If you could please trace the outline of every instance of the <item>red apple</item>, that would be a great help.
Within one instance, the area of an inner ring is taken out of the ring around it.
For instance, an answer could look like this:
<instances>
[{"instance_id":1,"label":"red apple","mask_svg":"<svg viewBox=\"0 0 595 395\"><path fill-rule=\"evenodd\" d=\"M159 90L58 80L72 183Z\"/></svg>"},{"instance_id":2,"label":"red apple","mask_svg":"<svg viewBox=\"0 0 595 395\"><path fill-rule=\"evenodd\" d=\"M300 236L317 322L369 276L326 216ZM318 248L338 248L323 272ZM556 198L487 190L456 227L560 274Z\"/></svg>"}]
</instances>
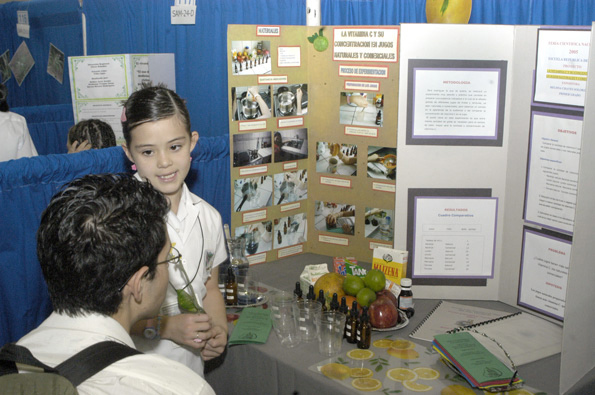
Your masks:
<instances>
[{"instance_id":1,"label":"red apple","mask_svg":"<svg viewBox=\"0 0 595 395\"><path fill-rule=\"evenodd\" d=\"M397 298L391 291L387 289L384 289L380 291L376 292L377 298L384 297L385 297L389 298L396 308L398 309L398 302Z\"/></svg>"},{"instance_id":2,"label":"red apple","mask_svg":"<svg viewBox=\"0 0 595 395\"><path fill-rule=\"evenodd\" d=\"M378 328L387 328L395 326L397 324L399 316L397 309L392 302L388 297L380 297L370 304L369 311L370 322L373 327Z\"/></svg>"}]
</instances>

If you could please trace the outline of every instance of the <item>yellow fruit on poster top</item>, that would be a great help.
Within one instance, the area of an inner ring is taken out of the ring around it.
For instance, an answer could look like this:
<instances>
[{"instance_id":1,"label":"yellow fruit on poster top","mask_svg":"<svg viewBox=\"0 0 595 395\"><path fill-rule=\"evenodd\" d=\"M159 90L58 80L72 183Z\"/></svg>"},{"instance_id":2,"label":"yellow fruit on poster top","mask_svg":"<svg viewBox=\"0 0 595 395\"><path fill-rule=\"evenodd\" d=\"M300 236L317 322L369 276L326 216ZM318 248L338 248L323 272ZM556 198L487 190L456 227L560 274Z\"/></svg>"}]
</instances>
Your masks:
<instances>
[{"instance_id":1,"label":"yellow fruit on poster top","mask_svg":"<svg viewBox=\"0 0 595 395\"><path fill-rule=\"evenodd\" d=\"M426 0L426 17L428 23L440 23L465 24L469 22L472 6L472 0Z\"/></svg>"}]
</instances>

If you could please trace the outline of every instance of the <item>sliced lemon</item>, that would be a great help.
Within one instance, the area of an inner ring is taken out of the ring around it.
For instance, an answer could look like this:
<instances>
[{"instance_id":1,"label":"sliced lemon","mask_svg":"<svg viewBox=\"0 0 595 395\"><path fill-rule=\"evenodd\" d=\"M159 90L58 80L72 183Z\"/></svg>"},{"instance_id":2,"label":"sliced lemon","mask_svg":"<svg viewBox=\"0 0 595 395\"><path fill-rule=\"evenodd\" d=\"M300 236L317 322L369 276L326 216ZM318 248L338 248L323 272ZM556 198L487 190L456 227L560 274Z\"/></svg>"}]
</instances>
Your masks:
<instances>
[{"instance_id":1,"label":"sliced lemon","mask_svg":"<svg viewBox=\"0 0 595 395\"><path fill-rule=\"evenodd\" d=\"M440 377L440 373L438 371L431 368L423 367L419 367L412 370L417 374L418 378L426 380L432 380L436 379Z\"/></svg>"},{"instance_id":2,"label":"sliced lemon","mask_svg":"<svg viewBox=\"0 0 595 395\"><path fill-rule=\"evenodd\" d=\"M403 368L394 368L387 371L386 375L389 379L400 382L407 381L412 381L417 379L417 374L413 371L409 369Z\"/></svg>"},{"instance_id":3,"label":"sliced lemon","mask_svg":"<svg viewBox=\"0 0 595 395\"><path fill-rule=\"evenodd\" d=\"M419 358L419 353L416 351L412 349L408 349L404 350L397 349L390 347L392 348L387 349L387 353L392 356L401 359L415 359Z\"/></svg>"},{"instance_id":4,"label":"sliced lemon","mask_svg":"<svg viewBox=\"0 0 595 395\"><path fill-rule=\"evenodd\" d=\"M429 391L433 389L433 387L428 385L419 383L415 381L404 381L403 383L404 387L410 390L417 392L424 392Z\"/></svg>"},{"instance_id":5,"label":"sliced lemon","mask_svg":"<svg viewBox=\"0 0 595 395\"><path fill-rule=\"evenodd\" d=\"M404 339L397 339L392 342L390 347L397 349L402 350L412 349L415 348L415 343L412 342Z\"/></svg>"},{"instance_id":6,"label":"sliced lemon","mask_svg":"<svg viewBox=\"0 0 595 395\"><path fill-rule=\"evenodd\" d=\"M387 339L378 339L380 340L376 340L371 344L375 347L380 348L388 348L392 346L393 340Z\"/></svg>"},{"instance_id":7,"label":"sliced lemon","mask_svg":"<svg viewBox=\"0 0 595 395\"><path fill-rule=\"evenodd\" d=\"M505 395L534 395L533 393L525 389L516 389L511 391L505 392Z\"/></svg>"},{"instance_id":8,"label":"sliced lemon","mask_svg":"<svg viewBox=\"0 0 595 395\"><path fill-rule=\"evenodd\" d=\"M330 378L339 380L343 380L349 377L351 372L350 368L342 364L336 363L330 363L321 367L320 371L325 376Z\"/></svg>"},{"instance_id":9,"label":"sliced lemon","mask_svg":"<svg viewBox=\"0 0 595 395\"><path fill-rule=\"evenodd\" d=\"M475 395L475 391L470 388L467 386L465 386L457 384L453 384L446 387L441 390L440 395Z\"/></svg>"},{"instance_id":10,"label":"sliced lemon","mask_svg":"<svg viewBox=\"0 0 595 395\"><path fill-rule=\"evenodd\" d=\"M352 368L351 370L350 377L355 378L364 378L373 376L373 371L367 368Z\"/></svg>"},{"instance_id":11,"label":"sliced lemon","mask_svg":"<svg viewBox=\"0 0 595 395\"><path fill-rule=\"evenodd\" d=\"M352 349L354 350L350 350L347 354L348 357L355 360L366 360L371 358L374 356L374 352L371 351L366 349Z\"/></svg>"},{"instance_id":12,"label":"sliced lemon","mask_svg":"<svg viewBox=\"0 0 595 395\"><path fill-rule=\"evenodd\" d=\"M352 381L352 386L357 389L361 391L374 391L378 390L382 388L382 384L379 380L372 378L357 378Z\"/></svg>"}]
</instances>

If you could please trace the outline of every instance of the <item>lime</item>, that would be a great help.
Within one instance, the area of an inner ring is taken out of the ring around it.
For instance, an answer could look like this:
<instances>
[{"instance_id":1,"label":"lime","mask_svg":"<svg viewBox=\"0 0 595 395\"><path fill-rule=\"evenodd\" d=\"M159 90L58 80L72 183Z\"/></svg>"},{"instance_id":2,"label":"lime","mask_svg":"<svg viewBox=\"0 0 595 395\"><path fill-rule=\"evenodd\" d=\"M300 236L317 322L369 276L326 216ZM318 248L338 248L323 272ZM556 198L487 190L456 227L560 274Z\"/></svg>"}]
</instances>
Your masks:
<instances>
[{"instance_id":1,"label":"lime","mask_svg":"<svg viewBox=\"0 0 595 395\"><path fill-rule=\"evenodd\" d=\"M377 292L383 290L385 287L386 278L383 272L377 269L370 269L366 274L364 278L364 282L366 287L371 289L372 291Z\"/></svg>"},{"instance_id":2,"label":"lime","mask_svg":"<svg viewBox=\"0 0 595 395\"><path fill-rule=\"evenodd\" d=\"M369 288L363 288L358 292L357 297L357 301L360 306L365 307L369 306L370 304L376 300L376 293L372 290Z\"/></svg>"},{"instance_id":3,"label":"lime","mask_svg":"<svg viewBox=\"0 0 595 395\"><path fill-rule=\"evenodd\" d=\"M351 274L347 274L345 279L343 283L343 289L347 295L356 296L359 291L365 287L364 280L360 277Z\"/></svg>"},{"instance_id":4,"label":"lime","mask_svg":"<svg viewBox=\"0 0 595 395\"><path fill-rule=\"evenodd\" d=\"M329 43L327 38L323 36L320 35L315 39L313 44L316 51L321 52L325 51L328 47Z\"/></svg>"}]
</instances>

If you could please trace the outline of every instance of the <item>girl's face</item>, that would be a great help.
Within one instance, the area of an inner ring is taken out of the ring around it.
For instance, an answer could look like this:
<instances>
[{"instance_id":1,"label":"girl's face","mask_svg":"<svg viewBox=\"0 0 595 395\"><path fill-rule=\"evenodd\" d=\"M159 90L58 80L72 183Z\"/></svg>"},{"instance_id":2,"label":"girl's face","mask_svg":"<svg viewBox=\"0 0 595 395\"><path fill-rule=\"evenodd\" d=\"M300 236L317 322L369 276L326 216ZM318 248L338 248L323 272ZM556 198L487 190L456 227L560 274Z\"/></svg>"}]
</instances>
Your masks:
<instances>
[{"instance_id":1,"label":"girl's face","mask_svg":"<svg viewBox=\"0 0 595 395\"><path fill-rule=\"evenodd\" d=\"M184 125L176 115L172 117L153 122L147 122L138 126L131 131L130 145L123 144L123 148L127 156L136 166L140 176L147 179L154 187L169 198L172 211L176 212L181 196L183 183L190 169L191 159L190 154L198 140L198 133L193 131L190 137Z\"/></svg>"}]
</instances>

